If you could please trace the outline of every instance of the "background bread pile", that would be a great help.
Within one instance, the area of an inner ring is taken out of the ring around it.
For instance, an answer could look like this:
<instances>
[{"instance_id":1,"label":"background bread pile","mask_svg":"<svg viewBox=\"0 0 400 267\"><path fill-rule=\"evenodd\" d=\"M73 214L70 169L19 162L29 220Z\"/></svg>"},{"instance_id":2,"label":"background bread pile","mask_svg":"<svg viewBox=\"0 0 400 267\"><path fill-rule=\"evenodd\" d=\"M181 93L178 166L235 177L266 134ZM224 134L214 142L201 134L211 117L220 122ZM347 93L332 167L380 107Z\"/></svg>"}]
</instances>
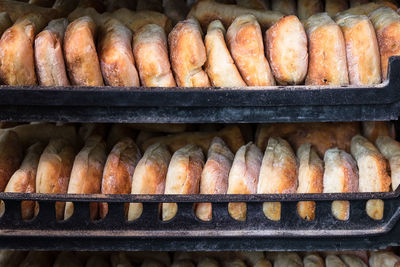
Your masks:
<instances>
[{"instance_id":1,"label":"background bread pile","mask_svg":"<svg viewBox=\"0 0 400 267\"><path fill-rule=\"evenodd\" d=\"M400 143L395 140L393 124L388 122L366 122L361 123L305 123L256 125L184 124L67 124L63 125L45 124L24 124L0 130L0 191L25 193L70 194L268 194L305 193L387 192L396 189L400 182L399 176ZM349 203L345 201L334 201L332 211L337 219L347 220L349 216ZM383 201L370 199L367 204L367 212L373 219L381 219L383 215ZM315 202L299 202L298 213L304 219L312 221L315 217ZM263 204L264 215L271 220L281 220L280 202ZM230 203L228 209L231 217L237 220L246 220L246 203ZM73 203L56 203L56 216L58 220L67 219L73 215ZM104 218L108 211L108 203L91 203L90 211L92 219ZM139 202L125 205L125 214L128 220L139 219L143 208ZM196 215L202 220L207 221L212 219L212 204L202 203L196 206ZM171 220L178 210L176 203L164 203L161 208L162 220ZM38 206L32 202L24 202L22 206L22 219L30 219L38 212Z\"/></svg>"},{"instance_id":2,"label":"background bread pile","mask_svg":"<svg viewBox=\"0 0 400 267\"><path fill-rule=\"evenodd\" d=\"M387 78L389 56L400 55L400 19L395 1L299 0L259 0L215 1L211 0L191 1L156 0L152 1L78 0L32 0L27 3L10 0L0 0L0 82L7 85L79 86L168 87L231 87L289 85L370 85L379 83Z\"/></svg>"}]
</instances>

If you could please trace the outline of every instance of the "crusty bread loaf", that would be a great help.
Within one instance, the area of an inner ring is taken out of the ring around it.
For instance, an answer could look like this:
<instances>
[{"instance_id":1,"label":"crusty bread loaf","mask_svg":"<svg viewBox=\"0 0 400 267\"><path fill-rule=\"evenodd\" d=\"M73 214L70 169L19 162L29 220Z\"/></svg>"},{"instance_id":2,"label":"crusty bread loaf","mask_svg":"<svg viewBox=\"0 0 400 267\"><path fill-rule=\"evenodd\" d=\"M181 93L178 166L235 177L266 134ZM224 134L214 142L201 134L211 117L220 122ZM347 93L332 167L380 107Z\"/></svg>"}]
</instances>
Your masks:
<instances>
[{"instance_id":1,"label":"crusty bread loaf","mask_svg":"<svg viewBox=\"0 0 400 267\"><path fill-rule=\"evenodd\" d=\"M106 158L106 146L104 141L99 136L93 136L88 138L85 145L75 158L68 187L67 194L96 194L101 192L101 184L103 171ZM74 209L72 202L66 202L65 208L64 219L67 219L73 215ZM91 219L96 219L98 214L98 203L91 203L90 208L90 215Z\"/></svg>"},{"instance_id":2,"label":"crusty bread loaf","mask_svg":"<svg viewBox=\"0 0 400 267\"><path fill-rule=\"evenodd\" d=\"M11 131L7 131L0 134L0 192L3 192L5 188L11 177L14 173L19 167L23 157L22 147L18 136L15 132Z\"/></svg>"},{"instance_id":3,"label":"crusty bread loaf","mask_svg":"<svg viewBox=\"0 0 400 267\"><path fill-rule=\"evenodd\" d=\"M325 167L323 179L323 193L339 193L358 192L358 174L357 165L351 155L342 150L335 148L326 151L324 157ZM335 218L342 220L348 220L350 213L350 205L349 201L332 201L332 212Z\"/></svg>"},{"instance_id":4,"label":"crusty bread loaf","mask_svg":"<svg viewBox=\"0 0 400 267\"><path fill-rule=\"evenodd\" d=\"M226 36L229 49L234 60L246 84L250 86L268 86L275 85L275 81L268 62L264 53L264 47L260 25L257 21L255 16L251 15L243 15L236 18L229 27Z\"/></svg>"},{"instance_id":5,"label":"crusty bread loaf","mask_svg":"<svg viewBox=\"0 0 400 267\"><path fill-rule=\"evenodd\" d=\"M269 8L269 0L237 0L235 1L237 5L251 9L255 9L268 10ZM227 2L229 1L224 1ZM221 2L220 0L219 2Z\"/></svg>"},{"instance_id":6,"label":"crusty bread loaf","mask_svg":"<svg viewBox=\"0 0 400 267\"><path fill-rule=\"evenodd\" d=\"M200 147L193 145L187 145L174 153L169 164L165 185L165 194L199 194L199 185L204 162L204 156ZM172 219L176 215L178 208L177 203L162 203L162 219L165 221Z\"/></svg>"},{"instance_id":7,"label":"crusty bread loaf","mask_svg":"<svg viewBox=\"0 0 400 267\"><path fill-rule=\"evenodd\" d=\"M225 35L226 31L223 25L219 20L215 20L209 24L206 36L205 37L205 44L207 56L207 60L205 64L205 69L210 79L212 85L218 87L243 87L247 85L243 80L235 64L227 47L225 40Z\"/></svg>"},{"instance_id":8,"label":"crusty bread loaf","mask_svg":"<svg viewBox=\"0 0 400 267\"><path fill-rule=\"evenodd\" d=\"M228 187L227 194L253 194L257 193L257 189L258 179L259 175L263 156L261 150L256 146L252 143L248 143L248 144L241 147L237 152L234 159L229 175L228 183ZM229 203L228 208L229 213L234 220L246 221L247 211L246 203Z\"/></svg>"},{"instance_id":9,"label":"crusty bread loaf","mask_svg":"<svg viewBox=\"0 0 400 267\"><path fill-rule=\"evenodd\" d=\"M40 85L47 86L67 86L70 84L67 76L62 48L65 31L68 24L68 19L62 18L60 19L52 20L46 28L36 36L34 45L35 61L36 70L39 82Z\"/></svg>"},{"instance_id":10,"label":"crusty bread loaf","mask_svg":"<svg viewBox=\"0 0 400 267\"><path fill-rule=\"evenodd\" d=\"M303 257L303 263L304 267L325 267L325 264L323 258L318 255L319 254L313 253L309 253Z\"/></svg>"},{"instance_id":11,"label":"crusty bread loaf","mask_svg":"<svg viewBox=\"0 0 400 267\"><path fill-rule=\"evenodd\" d=\"M142 86L149 87L171 87L176 86L175 80L173 76L169 60L166 34L163 28L155 24L147 24L136 32L133 39L133 51L139 73Z\"/></svg>"},{"instance_id":12,"label":"crusty bread loaf","mask_svg":"<svg viewBox=\"0 0 400 267\"><path fill-rule=\"evenodd\" d=\"M67 17L69 22L72 22L82 17L86 17L85 16L89 17L94 21L97 26L101 25L103 23L103 19L102 16L95 8L91 7L78 7L72 11Z\"/></svg>"},{"instance_id":13,"label":"crusty bread loaf","mask_svg":"<svg viewBox=\"0 0 400 267\"><path fill-rule=\"evenodd\" d=\"M343 34L339 26L325 13L320 13L311 16L305 21L304 25L308 35L309 55L309 67L306 79L306 85L345 85L349 84L346 55L346 48Z\"/></svg>"},{"instance_id":14,"label":"crusty bread loaf","mask_svg":"<svg viewBox=\"0 0 400 267\"><path fill-rule=\"evenodd\" d=\"M201 175L200 186L200 194L226 194L228 187L229 172L231 168L234 157L234 155L229 149L221 138L215 137L212 141L209 149L206 163L204 167ZM196 208L196 216L200 219L206 221L210 221L212 218L212 203L199 203Z\"/></svg>"},{"instance_id":15,"label":"crusty bread loaf","mask_svg":"<svg viewBox=\"0 0 400 267\"><path fill-rule=\"evenodd\" d=\"M168 168L171 159L171 155L166 146L159 143L157 143L152 145L147 149L137 165L132 179L131 194L163 194L165 190L165 185ZM141 203L132 203L129 205L128 220L134 220L140 217L143 208Z\"/></svg>"},{"instance_id":16,"label":"crusty bread loaf","mask_svg":"<svg viewBox=\"0 0 400 267\"><path fill-rule=\"evenodd\" d=\"M96 50L95 41L97 31L97 27L93 19L87 16L85 16L77 19L68 25L65 35L64 42L64 54L70 80L72 85L87 86L102 86L104 85L98 57Z\"/></svg>"},{"instance_id":17,"label":"crusty bread loaf","mask_svg":"<svg viewBox=\"0 0 400 267\"><path fill-rule=\"evenodd\" d=\"M330 17L334 18L335 15L340 12L348 9L348 1L346 0L326 0L325 3L325 12L327 12Z\"/></svg>"},{"instance_id":18,"label":"crusty bread loaf","mask_svg":"<svg viewBox=\"0 0 400 267\"><path fill-rule=\"evenodd\" d=\"M366 267L368 267L368 265L363 262L360 258L354 255L346 255L342 254L344 255L340 255L340 257L344 263L348 266Z\"/></svg>"},{"instance_id":19,"label":"crusty bread loaf","mask_svg":"<svg viewBox=\"0 0 400 267\"><path fill-rule=\"evenodd\" d=\"M388 136L392 138L396 138L396 133L394 125L394 123L387 121L364 121L366 122L362 122L362 135L372 142L375 142L379 136Z\"/></svg>"},{"instance_id":20,"label":"crusty bread loaf","mask_svg":"<svg viewBox=\"0 0 400 267\"><path fill-rule=\"evenodd\" d=\"M348 69L350 84L359 85L366 85L377 84L381 82L381 73L379 49L374 27L366 15L345 15L336 17L336 21L341 28L344 36L346 48Z\"/></svg>"},{"instance_id":21,"label":"crusty bread loaf","mask_svg":"<svg viewBox=\"0 0 400 267\"><path fill-rule=\"evenodd\" d=\"M257 193L260 194L276 194L295 193L298 185L297 176L297 165L296 158L291 147L284 139L271 137L268 141L268 144L263 159L258 180ZM281 202L265 202L263 205L263 211L266 217L271 220L279 221L281 217Z\"/></svg>"},{"instance_id":22,"label":"crusty bread loaf","mask_svg":"<svg viewBox=\"0 0 400 267\"><path fill-rule=\"evenodd\" d=\"M396 267L400 266L400 257L395 254L392 252L371 252L369 259L369 263L370 267L392 267L392 266Z\"/></svg>"},{"instance_id":23,"label":"crusty bread loaf","mask_svg":"<svg viewBox=\"0 0 400 267\"><path fill-rule=\"evenodd\" d=\"M369 17L374 26L376 33L380 51L381 63L382 79L387 79L388 69L388 61L391 56L400 55L400 16L395 11L388 7L381 7L370 13Z\"/></svg>"},{"instance_id":24,"label":"crusty bread loaf","mask_svg":"<svg viewBox=\"0 0 400 267\"><path fill-rule=\"evenodd\" d=\"M116 19L105 15L103 15L103 22L99 28L100 35L98 47L100 64L104 80L106 85L115 86L140 86L138 73L135 66L135 62L132 50L132 33L126 26Z\"/></svg>"},{"instance_id":25,"label":"crusty bread loaf","mask_svg":"<svg viewBox=\"0 0 400 267\"><path fill-rule=\"evenodd\" d=\"M197 18L205 31L209 24L209 23L217 19L221 20L221 21L227 29L231 24L237 17L250 14L254 16L257 20L263 29L265 29L271 26L279 19L284 15L278 11L261 10L251 9L235 5L230 5L214 2L216 1L205 0L207 1L198 1L193 7L187 16Z\"/></svg>"},{"instance_id":26,"label":"crusty bread loaf","mask_svg":"<svg viewBox=\"0 0 400 267\"><path fill-rule=\"evenodd\" d=\"M202 68L206 61L206 52L202 37L202 32L197 20L193 18L189 19L178 23L173 29L169 35L168 38L170 52L170 56L172 68L175 75L177 85L183 87L202 87L211 86L206 72Z\"/></svg>"},{"instance_id":27,"label":"crusty bread loaf","mask_svg":"<svg viewBox=\"0 0 400 267\"><path fill-rule=\"evenodd\" d=\"M57 194L66 194L67 192L69 182L75 154L75 150L66 139L52 139L44 150L40 158L36 178L36 193ZM61 202L56 202L56 219L59 220L63 219L65 203Z\"/></svg>"},{"instance_id":28,"label":"crusty bread loaf","mask_svg":"<svg viewBox=\"0 0 400 267\"><path fill-rule=\"evenodd\" d=\"M0 12L0 37L3 34L5 30L12 26L12 22L8 14L9 13L4 12Z\"/></svg>"},{"instance_id":29,"label":"crusty bread loaf","mask_svg":"<svg viewBox=\"0 0 400 267\"><path fill-rule=\"evenodd\" d=\"M323 163L314 147L310 143L306 143L301 145L297 151L297 155L299 162L298 180L298 184L297 193L323 193L323 178L324 168ZM315 216L315 202L309 201L304 202L299 202L297 206L297 210L300 217L306 220L314 220Z\"/></svg>"},{"instance_id":30,"label":"crusty bread loaf","mask_svg":"<svg viewBox=\"0 0 400 267\"><path fill-rule=\"evenodd\" d=\"M13 174L8 183L4 191L5 192L28 193L36 193L36 177L38 166L40 156L45 146L42 143L38 142L28 148L26 152L25 157L20 166L18 170ZM21 216L23 220L28 220L33 218L34 214L34 209L35 205L33 201L22 201L21 204ZM4 209L3 204L1 207L3 211Z\"/></svg>"},{"instance_id":31,"label":"crusty bread loaf","mask_svg":"<svg viewBox=\"0 0 400 267\"><path fill-rule=\"evenodd\" d=\"M67 251L63 251L58 254L55 260L53 267L82 267L84 266L80 259L72 252Z\"/></svg>"},{"instance_id":32,"label":"crusty bread loaf","mask_svg":"<svg viewBox=\"0 0 400 267\"><path fill-rule=\"evenodd\" d=\"M266 31L265 40L266 54L274 76L278 83L283 85L292 84L299 84L303 83L307 73L308 67L308 55L307 36L302 24L296 16L292 15L282 18L270 28Z\"/></svg>"},{"instance_id":33,"label":"crusty bread loaf","mask_svg":"<svg viewBox=\"0 0 400 267\"><path fill-rule=\"evenodd\" d=\"M347 267L347 266L338 256L334 255L328 255L325 259L325 266L328 267Z\"/></svg>"},{"instance_id":34,"label":"crusty bread loaf","mask_svg":"<svg viewBox=\"0 0 400 267\"><path fill-rule=\"evenodd\" d=\"M318 13L323 11L323 1L319 0L298 0L297 3L297 5L298 15L301 20L305 20L307 19L314 14Z\"/></svg>"},{"instance_id":35,"label":"crusty bread loaf","mask_svg":"<svg viewBox=\"0 0 400 267\"><path fill-rule=\"evenodd\" d=\"M388 161L389 163L391 178L392 190L396 190L397 188L400 184L400 143L388 136L381 136L376 139L376 144L379 149L379 150Z\"/></svg>"},{"instance_id":36,"label":"crusty bread loaf","mask_svg":"<svg viewBox=\"0 0 400 267\"><path fill-rule=\"evenodd\" d=\"M271 262L265 259L261 259L253 266L256 267L272 267L272 266Z\"/></svg>"},{"instance_id":37,"label":"crusty bread loaf","mask_svg":"<svg viewBox=\"0 0 400 267\"><path fill-rule=\"evenodd\" d=\"M137 164L142 156L139 149L131 138L124 138L115 145L110 153L104 166L103 175L101 186L101 194L131 194L132 177ZM107 203L101 203L99 212L101 219L105 217L108 211L108 207ZM125 211L127 215L128 210L128 204L125 204Z\"/></svg>"},{"instance_id":38,"label":"crusty bread loaf","mask_svg":"<svg viewBox=\"0 0 400 267\"><path fill-rule=\"evenodd\" d=\"M277 11L282 13L286 15L293 15L297 13L296 10L296 0L272 0L271 3L271 8L273 11Z\"/></svg>"}]
</instances>

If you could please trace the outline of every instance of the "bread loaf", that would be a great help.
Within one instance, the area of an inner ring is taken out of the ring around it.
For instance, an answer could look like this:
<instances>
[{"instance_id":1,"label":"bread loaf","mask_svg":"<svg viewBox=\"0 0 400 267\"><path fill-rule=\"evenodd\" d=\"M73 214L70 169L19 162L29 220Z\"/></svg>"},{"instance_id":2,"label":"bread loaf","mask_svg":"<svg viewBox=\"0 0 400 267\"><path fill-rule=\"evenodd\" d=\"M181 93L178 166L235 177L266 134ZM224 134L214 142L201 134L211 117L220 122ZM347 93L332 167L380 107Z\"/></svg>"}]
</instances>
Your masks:
<instances>
[{"instance_id":1,"label":"bread loaf","mask_svg":"<svg viewBox=\"0 0 400 267\"><path fill-rule=\"evenodd\" d=\"M165 194L199 194L199 185L204 162L204 156L201 150L201 148L195 145L187 145L174 153L169 164L165 185ZM177 213L178 207L176 203L162 203L162 220L165 221L171 220Z\"/></svg>"},{"instance_id":2,"label":"bread loaf","mask_svg":"<svg viewBox=\"0 0 400 267\"><path fill-rule=\"evenodd\" d=\"M274 267L301 267L303 266L302 261L298 254L293 252L277 252L276 255L274 262Z\"/></svg>"},{"instance_id":3,"label":"bread loaf","mask_svg":"<svg viewBox=\"0 0 400 267\"><path fill-rule=\"evenodd\" d=\"M310 143L306 143L301 145L297 151L297 156L299 160L298 183L297 193L323 193L323 178L324 168L323 163L314 147ZM299 202L297 206L297 210L300 217L306 220L314 220L315 216L315 202L309 201Z\"/></svg>"},{"instance_id":4,"label":"bread loaf","mask_svg":"<svg viewBox=\"0 0 400 267\"><path fill-rule=\"evenodd\" d=\"M35 59L36 71L38 76L39 84L45 86L67 86L70 84L67 76L62 48L65 31L68 24L67 18L60 18L62 19L52 20L46 28L36 36L34 46Z\"/></svg>"},{"instance_id":5,"label":"bread loaf","mask_svg":"<svg viewBox=\"0 0 400 267\"><path fill-rule=\"evenodd\" d=\"M303 259L303 263L304 267L325 267L325 264L323 258L321 258L318 254L314 253L310 253L310 254L305 255Z\"/></svg>"},{"instance_id":6,"label":"bread loaf","mask_svg":"<svg viewBox=\"0 0 400 267\"><path fill-rule=\"evenodd\" d=\"M237 152L234 158L231 169L229 174L227 194L253 194L257 193L257 187L263 155L259 148L252 143L248 143L247 145L241 147ZM228 208L230 216L236 220L242 221L246 221L247 210L246 203L229 203Z\"/></svg>"},{"instance_id":7,"label":"bread loaf","mask_svg":"<svg viewBox=\"0 0 400 267\"><path fill-rule=\"evenodd\" d=\"M336 18L336 21L341 28L344 36L346 48L348 69L350 84L359 85L366 85L377 84L381 82L381 73L379 49L374 28L367 16L361 15L344 15Z\"/></svg>"},{"instance_id":8,"label":"bread loaf","mask_svg":"<svg viewBox=\"0 0 400 267\"><path fill-rule=\"evenodd\" d=\"M294 0L272 0L271 5L272 10L280 12L286 15L292 15L296 14L296 1Z\"/></svg>"},{"instance_id":9,"label":"bread loaf","mask_svg":"<svg viewBox=\"0 0 400 267\"><path fill-rule=\"evenodd\" d=\"M376 139L376 144L379 149L379 150L388 161L389 163L391 178L392 190L396 190L400 184L400 143L388 136L381 136Z\"/></svg>"},{"instance_id":10,"label":"bread loaf","mask_svg":"<svg viewBox=\"0 0 400 267\"><path fill-rule=\"evenodd\" d=\"M200 194L226 194L228 187L229 172L231 168L234 157L233 153L229 149L221 138L215 137L211 143L208 153L207 160L202 172L201 176L200 185ZM200 219L204 221L210 221L212 218L212 203L199 203L196 208L196 216Z\"/></svg>"},{"instance_id":11,"label":"bread loaf","mask_svg":"<svg viewBox=\"0 0 400 267\"><path fill-rule=\"evenodd\" d=\"M307 76L305 81L306 85L345 85L349 84L349 80L347 68L346 49L343 34L339 26L325 13L320 13L312 16L307 19L304 24L308 36L309 54L309 67Z\"/></svg>"},{"instance_id":12,"label":"bread loaf","mask_svg":"<svg viewBox=\"0 0 400 267\"><path fill-rule=\"evenodd\" d=\"M270 66L265 56L262 35L260 26L256 19L256 17L252 15L243 15L236 18L232 23L228 29L226 38L232 56L246 84L250 86L268 86L275 85L275 81L271 72Z\"/></svg>"},{"instance_id":13,"label":"bread loaf","mask_svg":"<svg viewBox=\"0 0 400 267\"><path fill-rule=\"evenodd\" d=\"M258 180L257 193L260 194L284 194L295 193L298 184L297 177L297 165L296 158L291 147L284 139L271 137L268 141L268 145L265 151ZM281 217L281 202L265 202L263 205L263 211L266 217L271 220L279 221Z\"/></svg>"},{"instance_id":14,"label":"bread loaf","mask_svg":"<svg viewBox=\"0 0 400 267\"><path fill-rule=\"evenodd\" d=\"M347 266L338 256L334 255L328 255L325 259L325 266L328 267L347 267Z\"/></svg>"},{"instance_id":15,"label":"bread loaf","mask_svg":"<svg viewBox=\"0 0 400 267\"><path fill-rule=\"evenodd\" d=\"M307 36L302 24L296 16L291 15L282 18L270 28L266 31L265 40L266 54L274 76L278 83L283 85L294 84L299 84L303 83L307 73L308 65L308 57Z\"/></svg>"},{"instance_id":16,"label":"bread loaf","mask_svg":"<svg viewBox=\"0 0 400 267\"><path fill-rule=\"evenodd\" d=\"M297 0L297 5L298 15L300 20L305 20L309 18L311 16L315 14L323 11L323 2L320 0Z\"/></svg>"},{"instance_id":17,"label":"bread loaf","mask_svg":"<svg viewBox=\"0 0 400 267\"><path fill-rule=\"evenodd\" d=\"M139 73L142 86L149 87L172 87L176 86L175 80L170 66L167 43L167 38L163 28L155 24L147 24L136 32L133 39L133 50Z\"/></svg>"},{"instance_id":18,"label":"bread loaf","mask_svg":"<svg viewBox=\"0 0 400 267\"><path fill-rule=\"evenodd\" d=\"M366 122L362 122L362 135L372 142L375 142L379 136L388 136L392 138L396 138L396 134L394 125L392 122L384 121L364 121Z\"/></svg>"},{"instance_id":19,"label":"bread loaf","mask_svg":"<svg viewBox=\"0 0 400 267\"><path fill-rule=\"evenodd\" d=\"M392 252L371 252L369 259L369 263L370 267L392 267L392 266L396 267L400 265L400 257L395 254Z\"/></svg>"},{"instance_id":20,"label":"bread loaf","mask_svg":"<svg viewBox=\"0 0 400 267\"><path fill-rule=\"evenodd\" d=\"M16 133L12 131L5 131L0 136L0 192L3 192L7 184L14 173L18 169L23 158L22 147L19 139Z\"/></svg>"},{"instance_id":21,"label":"bread loaf","mask_svg":"<svg viewBox=\"0 0 400 267\"><path fill-rule=\"evenodd\" d=\"M158 143L151 146L147 149L137 165L132 179L131 194L163 194L165 190L165 185L168 168L171 159L171 155L166 146ZM128 220L134 220L139 218L142 212L143 207L141 203L130 203L128 215Z\"/></svg>"},{"instance_id":22,"label":"bread loaf","mask_svg":"<svg viewBox=\"0 0 400 267\"><path fill-rule=\"evenodd\" d=\"M340 257L344 263L348 266L366 267L368 267L360 258L354 255L340 255Z\"/></svg>"},{"instance_id":23,"label":"bread loaf","mask_svg":"<svg viewBox=\"0 0 400 267\"><path fill-rule=\"evenodd\" d=\"M127 27L116 19L103 15L103 22L100 27L100 36L98 45L100 65L104 80L106 85L127 87L132 86L140 86L138 74L135 66L135 62L132 50L132 33Z\"/></svg>"}]
</instances>

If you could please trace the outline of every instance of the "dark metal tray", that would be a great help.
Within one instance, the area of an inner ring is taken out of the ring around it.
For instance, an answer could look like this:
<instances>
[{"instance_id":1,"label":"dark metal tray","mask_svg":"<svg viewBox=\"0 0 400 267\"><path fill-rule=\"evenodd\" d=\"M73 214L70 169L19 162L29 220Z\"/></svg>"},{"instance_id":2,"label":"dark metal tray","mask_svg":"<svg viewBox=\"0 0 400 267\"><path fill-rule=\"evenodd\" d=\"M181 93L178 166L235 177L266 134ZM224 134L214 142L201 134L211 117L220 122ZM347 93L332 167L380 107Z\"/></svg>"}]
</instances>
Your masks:
<instances>
[{"instance_id":1,"label":"dark metal tray","mask_svg":"<svg viewBox=\"0 0 400 267\"><path fill-rule=\"evenodd\" d=\"M58 195L0 193L0 197L5 203L5 211L0 220L0 248L5 249L84 250L199 250L207 251L228 250L302 250L369 249L381 249L389 246L400 245L400 187L396 192L384 193L320 194L264 195ZM331 213L331 200L350 200L351 205L349 221L336 220ZM312 221L305 221L298 216L296 205L299 200L316 200L316 218ZM385 202L383 219L378 221L372 219L364 212L367 199L381 199ZM263 215L262 206L263 201L282 201L282 215L280 221L270 221ZM66 221L56 221L55 216L55 201L74 201L74 215ZM39 202L40 212L34 219L27 221L21 220L20 205L22 200L33 200ZM227 210L228 202L247 202L247 221L241 222L232 219ZM213 202L213 219L209 222L204 222L195 217L193 205L200 202ZM89 211L89 202L109 202L109 212L105 219L91 221ZM141 218L130 222L126 221L124 214L124 202L143 202L143 212ZM165 222L160 220L159 203L170 203L178 201L178 213L172 220Z\"/></svg>"},{"instance_id":2,"label":"dark metal tray","mask_svg":"<svg viewBox=\"0 0 400 267\"><path fill-rule=\"evenodd\" d=\"M294 86L286 87L282 86L259 88L143 88L99 87L22 87L0 86L0 120L7 121L42 121L53 122L57 121L74 122L114 122L162 123L171 122L179 123L226 122L246 122L250 123L265 122L327 121L396 120L400 114L400 57L392 57L389 64L389 80L379 85L366 87L344 86L340 87L324 86Z\"/></svg>"}]
</instances>

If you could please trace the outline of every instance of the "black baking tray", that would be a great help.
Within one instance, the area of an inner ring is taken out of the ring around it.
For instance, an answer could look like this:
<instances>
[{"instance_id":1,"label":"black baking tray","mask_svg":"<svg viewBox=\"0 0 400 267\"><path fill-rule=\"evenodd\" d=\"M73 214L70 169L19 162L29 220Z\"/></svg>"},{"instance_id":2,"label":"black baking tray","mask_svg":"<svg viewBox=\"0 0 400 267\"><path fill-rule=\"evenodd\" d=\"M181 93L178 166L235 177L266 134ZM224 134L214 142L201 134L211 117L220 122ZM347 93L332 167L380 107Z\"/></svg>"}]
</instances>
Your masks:
<instances>
[{"instance_id":1,"label":"black baking tray","mask_svg":"<svg viewBox=\"0 0 400 267\"><path fill-rule=\"evenodd\" d=\"M0 198L5 202L5 211L0 220L0 249L75 250L144 250L163 251L178 250L207 251L250 250L278 250L293 251L382 249L387 247L400 245L400 188L393 192L383 193L315 194L249 195L59 195L0 193ZM277 222L268 220L261 211L263 201L282 201L282 213L281 220ZM298 216L296 207L299 200L312 200L316 202L316 218L312 221L305 221ZM331 213L331 204L333 200L350 200L350 218L346 221L338 221ZM372 219L364 212L367 199L382 199L384 203L384 218L378 221ZM74 201L74 215L66 221L56 221L55 216L55 201ZM27 221L21 220L20 205L22 200L33 200L39 202L40 212L34 219ZM247 202L247 219L243 223L230 218L227 208L228 202ZM209 222L200 221L194 214L194 203L209 202L213 203L213 219ZM143 215L135 221L129 222L124 217L124 206L125 202L143 202ZM90 202L109 202L109 211L105 219L91 220L89 209ZM159 203L171 203L178 202L178 214L171 220L165 223L160 219Z\"/></svg>"},{"instance_id":2,"label":"black baking tray","mask_svg":"<svg viewBox=\"0 0 400 267\"><path fill-rule=\"evenodd\" d=\"M333 87L329 86L289 86L234 88L182 88L98 87L26 87L0 86L0 120L5 121L88 122L96 122L179 123L197 123L218 122L223 123L246 122L250 123L271 122L326 121L345 121L390 120L397 119L400 114L400 57L391 57L389 64L389 80L379 85L362 87L350 86Z\"/></svg>"}]
</instances>

